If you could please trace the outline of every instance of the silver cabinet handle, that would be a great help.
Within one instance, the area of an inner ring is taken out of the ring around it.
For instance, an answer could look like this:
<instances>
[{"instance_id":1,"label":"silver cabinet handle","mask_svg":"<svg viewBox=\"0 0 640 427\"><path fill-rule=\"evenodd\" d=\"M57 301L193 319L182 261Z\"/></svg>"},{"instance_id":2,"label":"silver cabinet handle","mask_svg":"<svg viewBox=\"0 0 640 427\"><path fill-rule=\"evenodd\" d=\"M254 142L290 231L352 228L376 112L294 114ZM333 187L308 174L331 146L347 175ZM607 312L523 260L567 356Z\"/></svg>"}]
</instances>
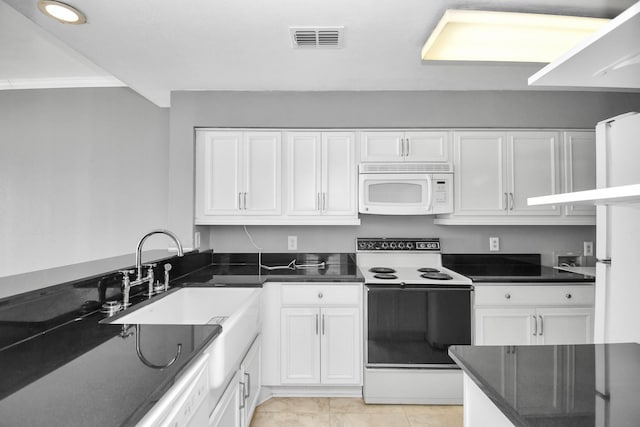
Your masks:
<instances>
[{"instance_id":1,"label":"silver cabinet handle","mask_svg":"<svg viewBox=\"0 0 640 427\"><path fill-rule=\"evenodd\" d=\"M315 317L316 323L315 322L316 328L316 335L320 334L319 333L319 316L317 313Z\"/></svg>"},{"instance_id":2,"label":"silver cabinet handle","mask_svg":"<svg viewBox=\"0 0 640 427\"><path fill-rule=\"evenodd\" d=\"M316 202L316 210L321 210L321 199L320 192L317 193Z\"/></svg>"},{"instance_id":3,"label":"silver cabinet handle","mask_svg":"<svg viewBox=\"0 0 640 427\"><path fill-rule=\"evenodd\" d=\"M247 210L247 192L244 192L243 195L243 202L244 210Z\"/></svg>"},{"instance_id":4,"label":"silver cabinet handle","mask_svg":"<svg viewBox=\"0 0 640 427\"><path fill-rule=\"evenodd\" d=\"M509 203L508 200L508 194L506 191L504 194L504 209L505 211L508 210Z\"/></svg>"},{"instance_id":5,"label":"silver cabinet handle","mask_svg":"<svg viewBox=\"0 0 640 427\"><path fill-rule=\"evenodd\" d=\"M242 210L242 194L240 191L238 194L238 209L241 210Z\"/></svg>"},{"instance_id":6,"label":"silver cabinet handle","mask_svg":"<svg viewBox=\"0 0 640 427\"><path fill-rule=\"evenodd\" d=\"M239 409L244 409L245 407L246 402L245 391L246 390L245 383L243 382L238 383L241 385L242 389L241 401L239 405Z\"/></svg>"},{"instance_id":7,"label":"silver cabinet handle","mask_svg":"<svg viewBox=\"0 0 640 427\"><path fill-rule=\"evenodd\" d=\"M539 316L540 320L540 328L539 335L542 336L543 334L543 316L541 315Z\"/></svg>"},{"instance_id":8,"label":"silver cabinet handle","mask_svg":"<svg viewBox=\"0 0 640 427\"><path fill-rule=\"evenodd\" d=\"M326 212L326 192L323 192L322 195L322 211L325 212Z\"/></svg>"},{"instance_id":9,"label":"silver cabinet handle","mask_svg":"<svg viewBox=\"0 0 640 427\"><path fill-rule=\"evenodd\" d=\"M404 157L405 149L405 142L404 138L401 138L401 151L400 156L403 157Z\"/></svg>"},{"instance_id":10,"label":"silver cabinet handle","mask_svg":"<svg viewBox=\"0 0 640 427\"><path fill-rule=\"evenodd\" d=\"M250 374L248 373L244 373L244 377L245 376L247 381L246 382L245 399L249 397L251 392L250 388L251 388L250 384L251 384Z\"/></svg>"},{"instance_id":11,"label":"silver cabinet handle","mask_svg":"<svg viewBox=\"0 0 640 427\"><path fill-rule=\"evenodd\" d=\"M406 150L405 157L411 156L410 155L410 139L408 138L406 138Z\"/></svg>"},{"instance_id":12,"label":"silver cabinet handle","mask_svg":"<svg viewBox=\"0 0 640 427\"><path fill-rule=\"evenodd\" d=\"M611 263L611 258L606 258L600 259L602 258L596 258L596 262L608 265L612 264Z\"/></svg>"},{"instance_id":13,"label":"silver cabinet handle","mask_svg":"<svg viewBox=\"0 0 640 427\"><path fill-rule=\"evenodd\" d=\"M532 317L534 321L534 329L533 336L536 336L538 334L537 319L535 315L532 316Z\"/></svg>"},{"instance_id":14,"label":"silver cabinet handle","mask_svg":"<svg viewBox=\"0 0 640 427\"><path fill-rule=\"evenodd\" d=\"M325 335L325 316L323 313L322 318L322 335Z\"/></svg>"},{"instance_id":15,"label":"silver cabinet handle","mask_svg":"<svg viewBox=\"0 0 640 427\"><path fill-rule=\"evenodd\" d=\"M509 193L510 201L510 210L513 210L514 208L514 196L512 192Z\"/></svg>"}]
</instances>

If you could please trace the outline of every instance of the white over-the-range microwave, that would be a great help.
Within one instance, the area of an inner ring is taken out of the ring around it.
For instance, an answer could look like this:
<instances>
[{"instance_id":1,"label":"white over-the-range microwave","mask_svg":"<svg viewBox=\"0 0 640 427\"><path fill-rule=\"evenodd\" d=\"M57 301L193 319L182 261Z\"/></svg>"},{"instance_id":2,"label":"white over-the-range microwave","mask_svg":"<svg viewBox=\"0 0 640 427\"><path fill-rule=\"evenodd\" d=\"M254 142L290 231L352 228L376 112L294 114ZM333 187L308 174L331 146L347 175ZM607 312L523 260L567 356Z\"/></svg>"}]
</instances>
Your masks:
<instances>
[{"instance_id":1,"label":"white over-the-range microwave","mask_svg":"<svg viewBox=\"0 0 640 427\"><path fill-rule=\"evenodd\" d=\"M451 163L361 163L359 167L359 212L366 214L393 215L422 215L443 214L453 212L453 171Z\"/></svg>"}]
</instances>

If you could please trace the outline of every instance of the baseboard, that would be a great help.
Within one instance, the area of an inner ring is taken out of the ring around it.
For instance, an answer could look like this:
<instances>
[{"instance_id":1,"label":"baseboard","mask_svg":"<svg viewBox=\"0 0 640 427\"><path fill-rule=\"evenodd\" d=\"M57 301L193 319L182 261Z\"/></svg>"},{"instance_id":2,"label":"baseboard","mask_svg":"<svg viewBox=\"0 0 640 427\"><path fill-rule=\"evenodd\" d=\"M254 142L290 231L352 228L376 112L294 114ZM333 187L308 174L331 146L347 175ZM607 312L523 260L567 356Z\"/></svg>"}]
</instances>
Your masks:
<instances>
[{"instance_id":1,"label":"baseboard","mask_svg":"<svg viewBox=\"0 0 640 427\"><path fill-rule=\"evenodd\" d=\"M338 397L359 398L363 397L361 386L278 386L262 386L258 398L258 405L274 397Z\"/></svg>"}]
</instances>

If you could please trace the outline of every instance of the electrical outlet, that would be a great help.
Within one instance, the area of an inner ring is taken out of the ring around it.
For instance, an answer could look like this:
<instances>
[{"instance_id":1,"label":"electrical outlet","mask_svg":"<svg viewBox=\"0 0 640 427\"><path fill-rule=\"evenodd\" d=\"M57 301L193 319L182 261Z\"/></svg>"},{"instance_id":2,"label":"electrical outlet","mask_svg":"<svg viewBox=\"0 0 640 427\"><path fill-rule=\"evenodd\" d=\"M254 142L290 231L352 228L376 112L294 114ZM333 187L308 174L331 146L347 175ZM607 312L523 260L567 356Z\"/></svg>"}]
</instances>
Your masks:
<instances>
[{"instance_id":1,"label":"electrical outlet","mask_svg":"<svg viewBox=\"0 0 640 427\"><path fill-rule=\"evenodd\" d=\"M498 251L500 250L499 237L490 237L489 240L489 250L492 251Z\"/></svg>"},{"instance_id":2,"label":"electrical outlet","mask_svg":"<svg viewBox=\"0 0 640 427\"><path fill-rule=\"evenodd\" d=\"M195 232L194 235L194 249L199 249L200 247L201 241L201 237L200 232Z\"/></svg>"},{"instance_id":3,"label":"electrical outlet","mask_svg":"<svg viewBox=\"0 0 640 427\"><path fill-rule=\"evenodd\" d=\"M288 245L288 250L297 250L297 236L288 236L288 240L287 247Z\"/></svg>"},{"instance_id":4,"label":"electrical outlet","mask_svg":"<svg viewBox=\"0 0 640 427\"><path fill-rule=\"evenodd\" d=\"M586 256L593 256L593 242L589 241L584 241L583 244L583 255Z\"/></svg>"}]
</instances>

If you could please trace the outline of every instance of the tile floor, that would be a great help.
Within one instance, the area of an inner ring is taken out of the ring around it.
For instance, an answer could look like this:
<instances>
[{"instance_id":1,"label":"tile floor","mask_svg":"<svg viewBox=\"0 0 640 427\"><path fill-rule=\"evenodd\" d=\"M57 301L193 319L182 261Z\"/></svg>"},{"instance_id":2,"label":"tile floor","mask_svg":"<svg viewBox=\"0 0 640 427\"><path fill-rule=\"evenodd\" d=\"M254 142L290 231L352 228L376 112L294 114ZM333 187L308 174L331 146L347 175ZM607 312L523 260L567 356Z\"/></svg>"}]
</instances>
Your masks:
<instances>
[{"instance_id":1,"label":"tile floor","mask_svg":"<svg viewBox=\"0 0 640 427\"><path fill-rule=\"evenodd\" d=\"M463 427L463 415L462 406L393 405L365 405L362 399L352 398L272 398L256 408L250 427Z\"/></svg>"}]
</instances>

